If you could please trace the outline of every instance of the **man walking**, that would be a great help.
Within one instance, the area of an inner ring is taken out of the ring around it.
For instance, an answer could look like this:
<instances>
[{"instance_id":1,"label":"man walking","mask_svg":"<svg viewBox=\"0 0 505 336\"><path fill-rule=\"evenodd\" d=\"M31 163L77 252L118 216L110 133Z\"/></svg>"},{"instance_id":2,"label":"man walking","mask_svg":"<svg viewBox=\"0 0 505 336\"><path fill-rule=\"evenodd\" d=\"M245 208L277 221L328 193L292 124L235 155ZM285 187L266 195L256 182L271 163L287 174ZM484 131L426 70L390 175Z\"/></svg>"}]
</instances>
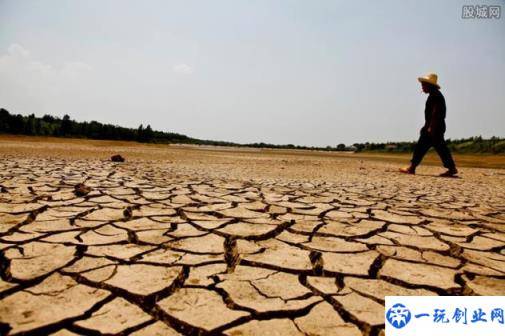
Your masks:
<instances>
[{"instance_id":1,"label":"man walking","mask_svg":"<svg viewBox=\"0 0 505 336\"><path fill-rule=\"evenodd\" d=\"M457 174L457 170L449 149L445 141L444 136L446 128L445 124L446 108L444 96L439 92L440 87L437 83L438 78L436 74L430 74L426 76L417 78L421 84L423 92L429 95L425 107L425 123L421 130L419 139L414 151L410 166L399 170L403 173L415 174L416 167L420 164L424 156L431 147L434 147L441 159L444 165L448 170L439 176L451 177Z\"/></svg>"}]
</instances>

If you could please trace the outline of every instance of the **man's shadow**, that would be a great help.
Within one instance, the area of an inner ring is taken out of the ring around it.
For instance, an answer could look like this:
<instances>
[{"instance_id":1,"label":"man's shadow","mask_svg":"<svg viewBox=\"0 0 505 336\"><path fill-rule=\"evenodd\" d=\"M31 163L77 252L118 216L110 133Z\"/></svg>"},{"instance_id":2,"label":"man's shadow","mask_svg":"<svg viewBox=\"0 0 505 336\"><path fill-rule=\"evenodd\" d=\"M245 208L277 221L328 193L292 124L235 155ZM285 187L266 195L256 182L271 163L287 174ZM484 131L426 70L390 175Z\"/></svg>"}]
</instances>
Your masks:
<instances>
[{"instance_id":1,"label":"man's shadow","mask_svg":"<svg viewBox=\"0 0 505 336\"><path fill-rule=\"evenodd\" d=\"M430 174L424 173L409 174L403 173L398 170L390 169L386 169L385 172L402 175L415 177L416 176L430 177L446 179L462 179L462 177L458 175L448 176L443 176Z\"/></svg>"},{"instance_id":2,"label":"man's shadow","mask_svg":"<svg viewBox=\"0 0 505 336\"><path fill-rule=\"evenodd\" d=\"M462 179L462 177L457 175L449 176L444 176L422 173L410 174L406 174L398 171L397 174L410 176L414 177L416 176L431 177L445 179Z\"/></svg>"},{"instance_id":3,"label":"man's shadow","mask_svg":"<svg viewBox=\"0 0 505 336\"><path fill-rule=\"evenodd\" d=\"M428 174L420 174L416 173L415 175L428 177L432 177L446 179L460 179L463 177L455 175L451 176L444 176Z\"/></svg>"}]
</instances>

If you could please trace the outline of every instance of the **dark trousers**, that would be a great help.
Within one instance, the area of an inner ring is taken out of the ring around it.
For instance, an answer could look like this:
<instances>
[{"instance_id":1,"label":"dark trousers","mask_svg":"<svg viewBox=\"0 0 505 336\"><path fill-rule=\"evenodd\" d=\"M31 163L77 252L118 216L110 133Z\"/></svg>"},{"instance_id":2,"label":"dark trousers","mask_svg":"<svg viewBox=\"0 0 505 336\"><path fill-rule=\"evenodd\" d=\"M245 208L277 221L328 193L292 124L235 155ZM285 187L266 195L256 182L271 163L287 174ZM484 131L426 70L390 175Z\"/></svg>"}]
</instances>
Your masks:
<instances>
[{"instance_id":1,"label":"dark trousers","mask_svg":"<svg viewBox=\"0 0 505 336\"><path fill-rule=\"evenodd\" d=\"M420 137L417 144L416 144L411 162L414 167L418 166L427 152L433 146L440 157L443 163L444 167L451 169L455 169L455 164L449 149L445 141L443 133L430 135L422 129Z\"/></svg>"}]
</instances>

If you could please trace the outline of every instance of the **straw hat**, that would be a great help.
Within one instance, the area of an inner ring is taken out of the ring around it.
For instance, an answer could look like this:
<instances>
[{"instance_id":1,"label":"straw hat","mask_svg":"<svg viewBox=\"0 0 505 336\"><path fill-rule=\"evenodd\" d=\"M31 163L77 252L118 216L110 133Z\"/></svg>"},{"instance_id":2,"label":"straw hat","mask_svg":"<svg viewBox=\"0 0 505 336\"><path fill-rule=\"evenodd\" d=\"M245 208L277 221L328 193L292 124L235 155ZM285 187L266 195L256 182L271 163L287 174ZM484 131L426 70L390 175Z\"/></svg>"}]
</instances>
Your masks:
<instances>
[{"instance_id":1,"label":"straw hat","mask_svg":"<svg viewBox=\"0 0 505 336\"><path fill-rule=\"evenodd\" d=\"M440 89L440 87L437 83L438 77L436 74L432 73L422 77L418 77L419 82L424 83L422 82L430 84Z\"/></svg>"}]
</instances>

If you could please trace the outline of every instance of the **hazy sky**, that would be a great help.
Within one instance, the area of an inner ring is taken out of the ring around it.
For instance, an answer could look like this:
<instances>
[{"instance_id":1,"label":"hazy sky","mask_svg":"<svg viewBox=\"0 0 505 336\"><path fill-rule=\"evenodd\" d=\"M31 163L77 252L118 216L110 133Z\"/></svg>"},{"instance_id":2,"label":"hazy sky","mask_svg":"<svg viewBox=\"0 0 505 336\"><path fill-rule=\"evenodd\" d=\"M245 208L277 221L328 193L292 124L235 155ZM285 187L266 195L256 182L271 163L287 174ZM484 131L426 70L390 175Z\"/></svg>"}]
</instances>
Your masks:
<instances>
[{"instance_id":1,"label":"hazy sky","mask_svg":"<svg viewBox=\"0 0 505 336\"><path fill-rule=\"evenodd\" d=\"M505 136L505 1L405 1L307 1L246 0L214 1L118 1L0 0L0 105L13 113L42 115L47 113L62 116L66 114L79 121L92 120L132 127L149 124L155 129L176 132L203 139L224 140L245 143L260 141L279 144L328 145L370 141L415 140L423 121L425 97L416 78L428 72L437 72L447 103L448 138L475 136ZM462 19L462 6L470 4L501 5L501 19Z\"/></svg>"}]
</instances>

